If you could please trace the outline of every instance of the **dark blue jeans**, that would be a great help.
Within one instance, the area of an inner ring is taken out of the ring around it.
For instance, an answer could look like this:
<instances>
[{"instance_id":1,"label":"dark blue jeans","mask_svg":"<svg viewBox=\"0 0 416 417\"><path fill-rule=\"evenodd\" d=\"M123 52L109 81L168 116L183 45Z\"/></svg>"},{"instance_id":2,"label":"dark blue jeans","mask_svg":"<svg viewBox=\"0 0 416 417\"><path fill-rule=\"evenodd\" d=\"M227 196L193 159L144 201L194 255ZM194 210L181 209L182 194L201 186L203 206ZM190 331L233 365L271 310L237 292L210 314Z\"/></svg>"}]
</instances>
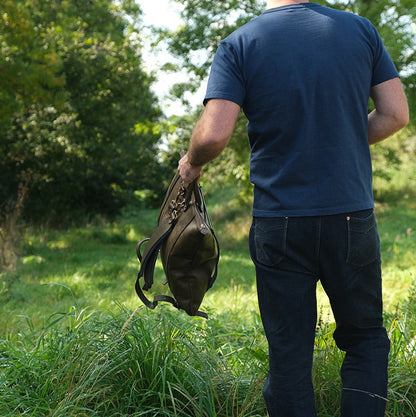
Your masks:
<instances>
[{"instance_id":1,"label":"dark blue jeans","mask_svg":"<svg viewBox=\"0 0 416 417\"><path fill-rule=\"evenodd\" d=\"M380 246L376 222L372 209L357 212L318 217L270 218L254 218L250 233L250 252L256 268L258 294L260 311L269 347L269 372L263 393L270 417L317 417L311 376L317 315L316 296L316 284L319 279L329 299L336 323L334 338L338 347L346 353L341 370L342 385L341 417L384 417L387 395L387 368L390 343L383 325Z\"/></svg>"}]
</instances>

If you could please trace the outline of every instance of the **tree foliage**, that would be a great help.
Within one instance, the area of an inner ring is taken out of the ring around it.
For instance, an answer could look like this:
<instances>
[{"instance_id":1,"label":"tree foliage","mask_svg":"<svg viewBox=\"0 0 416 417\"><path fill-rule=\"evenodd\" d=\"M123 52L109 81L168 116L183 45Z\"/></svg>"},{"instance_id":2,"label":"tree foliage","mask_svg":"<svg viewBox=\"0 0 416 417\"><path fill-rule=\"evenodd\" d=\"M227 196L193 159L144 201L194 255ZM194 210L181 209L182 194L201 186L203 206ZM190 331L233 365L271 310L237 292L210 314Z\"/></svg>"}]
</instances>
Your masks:
<instances>
[{"instance_id":1,"label":"tree foliage","mask_svg":"<svg viewBox=\"0 0 416 417\"><path fill-rule=\"evenodd\" d=\"M195 91L200 82L207 78L211 62L220 41L235 29L264 11L265 7L265 1L247 0L226 0L219 2L213 2L206 0L185 0L178 2L183 6L181 14L184 24L174 31L162 31L158 40L166 43L173 57L176 57L176 63L167 65L170 70L184 70L189 74L188 81L172 90L181 99L185 90ZM416 5L414 0L317 0L318 3L359 14L367 18L377 27L392 58L401 74L411 108L411 119L415 124L416 118L416 39L415 35L416 27ZM245 118L241 117L228 147L217 163L223 167L230 177L236 177L248 182L248 168L247 163L249 150L245 138Z\"/></svg>"},{"instance_id":2,"label":"tree foliage","mask_svg":"<svg viewBox=\"0 0 416 417\"><path fill-rule=\"evenodd\" d=\"M55 220L77 214L92 213L114 214L136 190L150 188L156 191L162 186L155 178L159 167L156 150L160 135L156 124L160 116L155 97L150 90L152 78L141 69L139 26L141 11L133 0L125 0L114 3L110 0L87 1L83 0L3 0L0 9L1 28L0 35L0 176L0 201L8 202L16 198L17 189L23 178L30 178L29 192L25 206L25 216L34 219L48 218Z\"/></svg>"}]
</instances>

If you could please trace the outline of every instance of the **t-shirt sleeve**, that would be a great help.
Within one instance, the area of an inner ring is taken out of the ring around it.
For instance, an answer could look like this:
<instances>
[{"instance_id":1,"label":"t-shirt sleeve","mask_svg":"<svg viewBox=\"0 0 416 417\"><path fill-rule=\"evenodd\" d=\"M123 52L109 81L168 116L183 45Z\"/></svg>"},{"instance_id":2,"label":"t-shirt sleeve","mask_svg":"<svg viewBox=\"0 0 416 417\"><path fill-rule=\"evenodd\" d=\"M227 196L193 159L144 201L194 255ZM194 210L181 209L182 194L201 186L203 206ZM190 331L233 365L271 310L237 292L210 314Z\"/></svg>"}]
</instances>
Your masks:
<instances>
[{"instance_id":1,"label":"t-shirt sleeve","mask_svg":"<svg viewBox=\"0 0 416 417\"><path fill-rule=\"evenodd\" d=\"M372 81L371 85L373 86L381 83L393 78L399 77L399 74L392 60L385 47L379 34L374 26L371 26L374 32L375 40L374 59Z\"/></svg>"},{"instance_id":2,"label":"t-shirt sleeve","mask_svg":"<svg viewBox=\"0 0 416 417\"><path fill-rule=\"evenodd\" d=\"M216 53L212 64L207 86L207 89L204 101L204 106L208 100L216 98L219 99L223 99L235 102L242 107L243 105L245 94L245 85L239 62L238 56L234 48L228 43L223 41L220 44Z\"/></svg>"}]
</instances>

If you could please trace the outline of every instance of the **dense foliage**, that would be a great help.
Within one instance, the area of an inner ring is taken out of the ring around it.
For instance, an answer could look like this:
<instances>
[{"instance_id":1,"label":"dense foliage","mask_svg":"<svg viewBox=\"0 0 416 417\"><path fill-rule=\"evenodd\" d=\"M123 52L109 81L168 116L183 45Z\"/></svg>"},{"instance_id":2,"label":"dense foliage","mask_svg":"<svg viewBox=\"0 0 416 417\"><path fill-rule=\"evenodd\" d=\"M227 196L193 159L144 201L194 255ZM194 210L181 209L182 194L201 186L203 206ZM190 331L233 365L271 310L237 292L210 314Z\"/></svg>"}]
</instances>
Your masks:
<instances>
[{"instance_id":1,"label":"dense foliage","mask_svg":"<svg viewBox=\"0 0 416 417\"><path fill-rule=\"evenodd\" d=\"M152 78L141 69L139 25L141 11L134 1L126 0L114 3L110 0L87 1L79 0L17 1L5 0L0 7L0 51L0 201L5 202L1 208L15 200L19 184L26 190L24 217L31 219L49 219L57 223L63 218L88 213L112 214L118 210L136 190L149 189L156 191L162 187L156 175L158 168L156 145L160 136L156 124L160 115L156 100L150 89Z\"/></svg>"}]
</instances>

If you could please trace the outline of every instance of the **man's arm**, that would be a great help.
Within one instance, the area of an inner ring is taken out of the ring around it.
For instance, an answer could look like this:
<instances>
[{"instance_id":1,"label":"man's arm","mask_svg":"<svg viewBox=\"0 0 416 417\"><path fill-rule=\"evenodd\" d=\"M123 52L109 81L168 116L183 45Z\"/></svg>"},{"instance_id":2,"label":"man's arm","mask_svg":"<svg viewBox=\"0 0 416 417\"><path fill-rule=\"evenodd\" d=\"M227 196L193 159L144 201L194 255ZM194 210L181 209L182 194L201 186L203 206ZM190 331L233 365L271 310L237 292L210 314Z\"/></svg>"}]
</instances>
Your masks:
<instances>
[{"instance_id":1,"label":"man's arm","mask_svg":"<svg viewBox=\"0 0 416 417\"><path fill-rule=\"evenodd\" d=\"M240 106L231 101L220 99L212 99L208 101L204 110L192 133L189 148L187 154L179 161L178 170L182 178L185 187L189 185L194 179L199 178L203 165L216 158L225 148L234 129L236 121L240 111Z\"/></svg>"},{"instance_id":2,"label":"man's arm","mask_svg":"<svg viewBox=\"0 0 416 417\"><path fill-rule=\"evenodd\" d=\"M406 126L409 121L409 112L407 100L401 83L400 78L394 78L374 86L370 92L370 96L374 102L375 108L368 116L368 140L371 145L384 139Z\"/></svg>"}]
</instances>

